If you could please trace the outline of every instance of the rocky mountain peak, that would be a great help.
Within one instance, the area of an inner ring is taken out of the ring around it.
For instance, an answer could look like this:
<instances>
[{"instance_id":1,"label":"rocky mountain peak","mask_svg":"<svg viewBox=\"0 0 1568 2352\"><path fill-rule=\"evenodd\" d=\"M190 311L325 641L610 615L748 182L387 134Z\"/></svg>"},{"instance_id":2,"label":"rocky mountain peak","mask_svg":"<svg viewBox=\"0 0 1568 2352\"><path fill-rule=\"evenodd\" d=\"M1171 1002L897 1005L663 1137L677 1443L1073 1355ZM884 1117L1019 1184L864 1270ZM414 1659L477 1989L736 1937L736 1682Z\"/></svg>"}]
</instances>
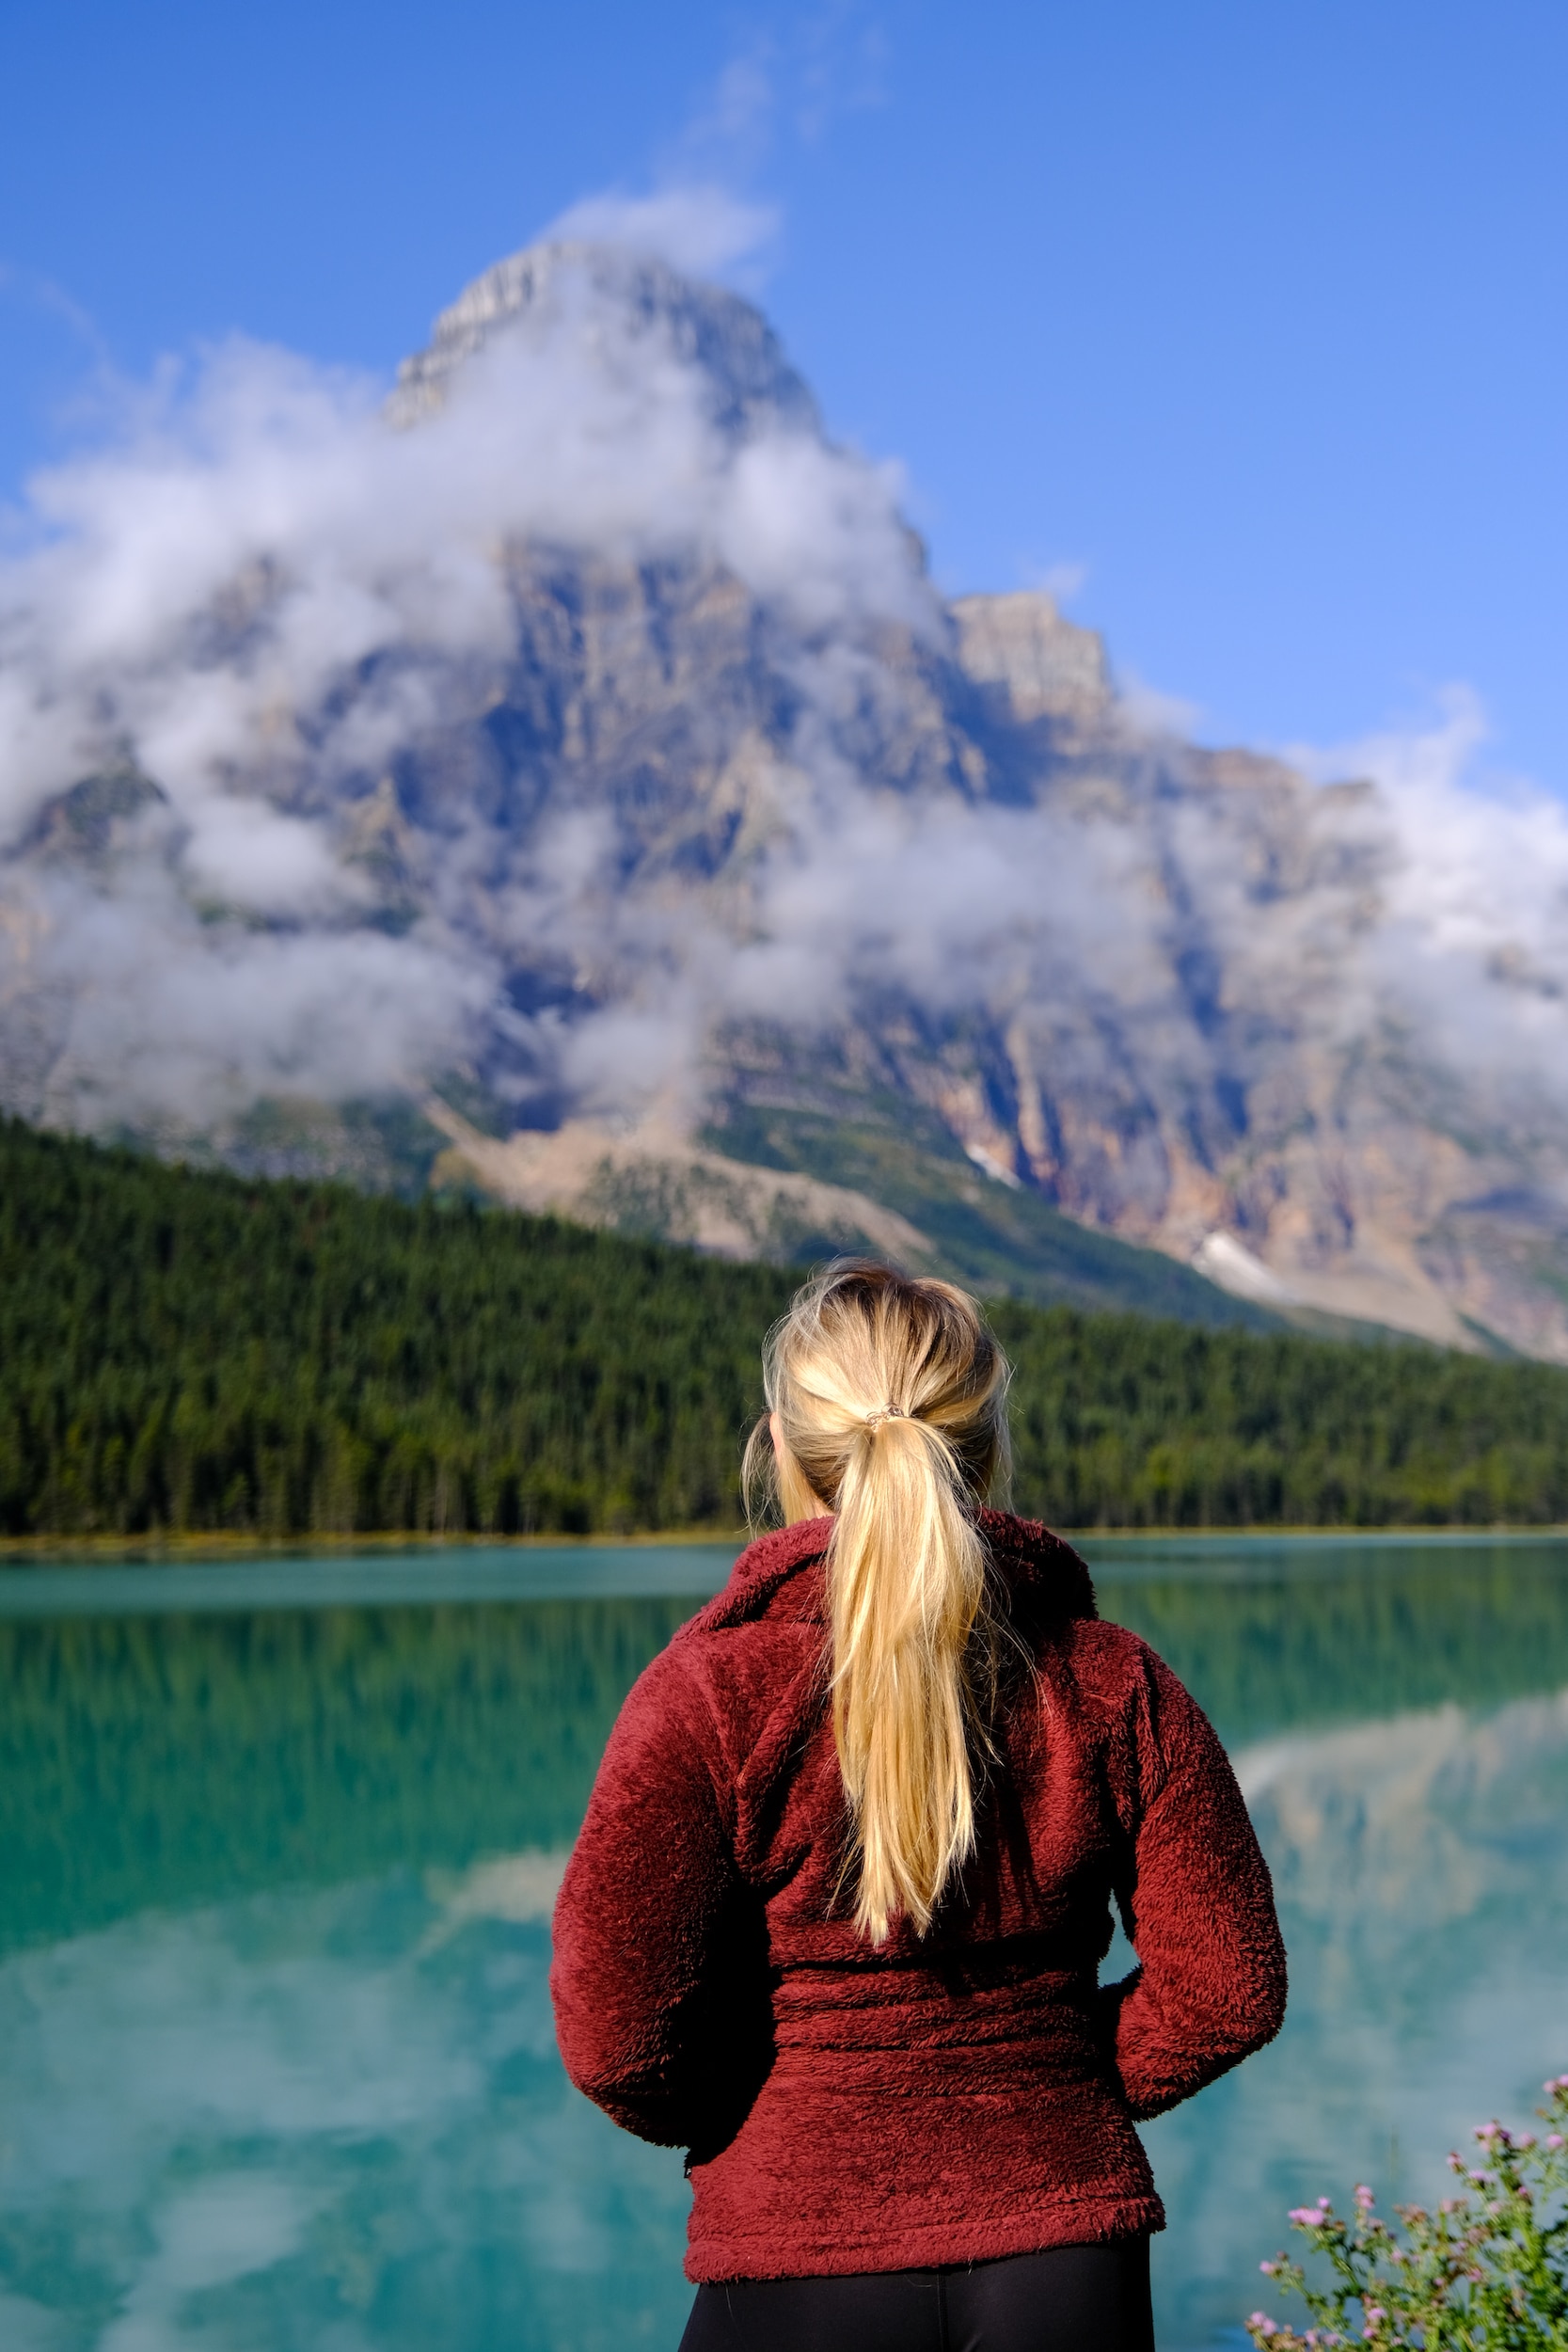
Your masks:
<instances>
[{"instance_id":1,"label":"rocky mountain peak","mask_svg":"<svg viewBox=\"0 0 1568 2352\"><path fill-rule=\"evenodd\" d=\"M957 599L951 608L957 628L958 660L967 676L978 686L996 690L1006 719L1025 727L1044 719L1085 728L1105 723L1111 712L1116 694L1101 636L1064 620L1052 596L1037 590L972 596Z\"/></svg>"},{"instance_id":2,"label":"rocky mountain peak","mask_svg":"<svg viewBox=\"0 0 1568 2352\"><path fill-rule=\"evenodd\" d=\"M638 252L556 239L504 259L463 292L399 377L392 432L308 367L235 355L190 436L85 468L71 488L83 527L8 573L0 727L0 1104L55 1123L115 1129L267 1168L423 1168L443 1141L503 1198L803 1260L857 1237L981 1284L1058 1296L1068 1263L1109 1279L1131 1243L1138 1297L1213 1309L1209 1279L1270 1311L1370 1318L1455 1344L1509 1344L1568 1362L1568 819L1485 803L1427 764L1326 789L1276 760L1190 744L1117 696L1101 642L1037 593L965 596L945 612L911 549L888 473L824 438L812 397L755 307ZM170 564L168 514L196 518Z\"/></svg>"},{"instance_id":3,"label":"rocky mountain peak","mask_svg":"<svg viewBox=\"0 0 1568 2352\"><path fill-rule=\"evenodd\" d=\"M398 423L413 423L443 405L451 374L500 334L519 333L546 341L575 310L605 309L635 336L662 335L675 358L696 369L710 389L713 422L739 439L779 422L809 433L821 430L816 405L805 382L788 363L775 331L756 307L724 288L685 276L654 256L583 240L557 240L532 245L500 261L473 280L435 322L429 345L401 363L388 411Z\"/></svg>"}]
</instances>

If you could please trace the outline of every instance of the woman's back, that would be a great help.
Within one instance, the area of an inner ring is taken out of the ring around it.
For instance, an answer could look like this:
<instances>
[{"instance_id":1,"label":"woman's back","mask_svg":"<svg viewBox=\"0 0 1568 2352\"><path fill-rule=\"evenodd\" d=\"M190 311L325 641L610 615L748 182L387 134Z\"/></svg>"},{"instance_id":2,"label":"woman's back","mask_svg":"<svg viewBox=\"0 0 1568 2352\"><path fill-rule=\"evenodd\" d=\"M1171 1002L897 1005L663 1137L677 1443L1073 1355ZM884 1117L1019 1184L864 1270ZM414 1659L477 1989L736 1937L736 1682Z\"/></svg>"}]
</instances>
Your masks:
<instances>
[{"instance_id":1,"label":"woman's back","mask_svg":"<svg viewBox=\"0 0 1568 2352\"><path fill-rule=\"evenodd\" d=\"M1101 1622L1079 1556L1038 1526L988 1511L977 1516L993 1615L993 1681L969 1856L940 1891L927 1928L896 1915L878 1944L856 1918L848 1867L854 1829L831 1700L831 1517L800 1521L750 1547L722 1593L645 1673L618 1721L557 1909L554 1985L562 2051L578 2086L641 2136L689 2148L694 2193L688 2270L698 2280L823 2276L958 2264L1147 2233L1164 2220L1132 2120L1176 2103L1271 2038L1284 2008L1284 1964L1264 1867L1228 1767L1201 1711L1137 1637ZM1118 1899L1142 1966L1125 1987L1097 1987Z\"/></svg>"},{"instance_id":2,"label":"woman's back","mask_svg":"<svg viewBox=\"0 0 1568 2352\"><path fill-rule=\"evenodd\" d=\"M561 2046L573 2079L628 2129L689 2150L689 2274L701 2283L685 2352L986 2346L999 2352L1148 2352L1148 2235L1164 2218L1133 2122L1186 2096L1273 2035L1284 2010L1284 1963L1265 1868L1227 1762L1196 1704L1138 1639L1099 1620L1085 1564L1045 1529L982 1507L1007 1463L1006 1366L974 1301L947 1284L850 1262L803 1289L764 1353L768 1408L748 1447L748 1469L772 1471L786 1527L744 1552L725 1591L648 1667L616 1724L558 1901L553 1981ZM1116 1900L1142 1965L1123 1986L1099 1988Z\"/></svg>"}]
</instances>

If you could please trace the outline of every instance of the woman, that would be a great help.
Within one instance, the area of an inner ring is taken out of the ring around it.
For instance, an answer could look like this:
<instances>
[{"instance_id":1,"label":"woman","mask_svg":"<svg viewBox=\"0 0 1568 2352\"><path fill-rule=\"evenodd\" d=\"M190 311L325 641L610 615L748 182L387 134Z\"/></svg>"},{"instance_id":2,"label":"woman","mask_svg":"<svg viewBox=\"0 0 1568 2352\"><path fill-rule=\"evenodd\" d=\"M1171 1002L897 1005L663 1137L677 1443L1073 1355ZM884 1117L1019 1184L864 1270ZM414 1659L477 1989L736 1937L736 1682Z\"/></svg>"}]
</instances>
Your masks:
<instances>
[{"instance_id":1,"label":"woman","mask_svg":"<svg viewBox=\"0 0 1568 2352\"><path fill-rule=\"evenodd\" d=\"M749 1477L769 1454L786 1524L743 1552L726 1587L643 1673L610 1738L555 1914L554 1994L560 2044L571 2077L620 2123L649 2140L687 2147L693 2191L687 2271L700 2284L682 2352L1149 2352L1148 2237L1164 2219L1133 2123L1187 2097L1274 2036L1283 2014L1286 1972L1267 1874L1230 1769L1206 1719L1173 1675L1136 1636L1100 1620L1085 1564L1045 1528L982 1506L1006 1464L1006 1365L973 1300L950 1286L850 1262L808 1285L768 1340L768 1415L747 1449ZM1098 1987L1115 1899L1141 1964L1123 1983Z\"/></svg>"}]
</instances>

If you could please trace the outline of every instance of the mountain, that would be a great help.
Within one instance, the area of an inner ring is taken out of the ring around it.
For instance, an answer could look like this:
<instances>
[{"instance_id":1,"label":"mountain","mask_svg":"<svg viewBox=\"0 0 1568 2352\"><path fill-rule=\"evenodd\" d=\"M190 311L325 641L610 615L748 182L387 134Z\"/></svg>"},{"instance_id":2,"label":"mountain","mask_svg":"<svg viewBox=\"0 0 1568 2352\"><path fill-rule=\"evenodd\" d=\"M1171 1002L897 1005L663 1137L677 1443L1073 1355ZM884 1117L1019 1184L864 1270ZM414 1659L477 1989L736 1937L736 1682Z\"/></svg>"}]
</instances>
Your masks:
<instances>
[{"instance_id":1,"label":"mountain","mask_svg":"<svg viewBox=\"0 0 1568 2352\"><path fill-rule=\"evenodd\" d=\"M371 1184L456 1184L745 1255L869 1244L996 1289L1216 1318L1382 1325L1440 1342L1568 1359L1568 1107L1562 1099L1568 825L1553 803L1487 800L1442 764L1466 723L1325 784L1270 757L1193 744L1118 685L1101 641L1035 592L941 600L887 470L828 439L809 391L753 306L633 253L561 244L515 255L469 287L379 406L366 390L277 354L234 347L160 415L43 485L44 532L0 583L0 1098L18 1113L263 1170L341 1170Z\"/></svg>"}]
</instances>

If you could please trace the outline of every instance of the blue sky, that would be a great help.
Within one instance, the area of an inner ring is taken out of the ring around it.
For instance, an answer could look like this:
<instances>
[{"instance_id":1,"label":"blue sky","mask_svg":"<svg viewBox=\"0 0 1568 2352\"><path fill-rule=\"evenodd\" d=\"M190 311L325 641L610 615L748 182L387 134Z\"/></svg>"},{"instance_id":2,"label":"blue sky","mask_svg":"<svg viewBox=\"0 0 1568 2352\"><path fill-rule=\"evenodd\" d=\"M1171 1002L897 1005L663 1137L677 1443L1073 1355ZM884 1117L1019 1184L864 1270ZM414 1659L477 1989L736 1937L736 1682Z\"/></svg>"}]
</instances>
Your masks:
<instances>
[{"instance_id":1,"label":"blue sky","mask_svg":"<svg viewBox=\"0 0 1568 2352\"><path fill-rule=\"evenodd\" d=\"M0 0L0 499L15 501L27 468L92 429L103 382L144 378L163 356L239 330L323 358L388 371L465 281L581 198L716 180L777 215L776 233L740 274L760 294L839 433L901 463L939 580L952 591L1058 580L1127 671L1196 706L1206 739L1333 743L1427 711L1446 682L1472 683L1492 719L1491 763L1568 793L1568 445L1565 441L1568 16L1560 0L1342 0L940 7L915 0L787 13L584 0L555 8L275 0L260 8Z\"/></svg>"}]
</instances>

